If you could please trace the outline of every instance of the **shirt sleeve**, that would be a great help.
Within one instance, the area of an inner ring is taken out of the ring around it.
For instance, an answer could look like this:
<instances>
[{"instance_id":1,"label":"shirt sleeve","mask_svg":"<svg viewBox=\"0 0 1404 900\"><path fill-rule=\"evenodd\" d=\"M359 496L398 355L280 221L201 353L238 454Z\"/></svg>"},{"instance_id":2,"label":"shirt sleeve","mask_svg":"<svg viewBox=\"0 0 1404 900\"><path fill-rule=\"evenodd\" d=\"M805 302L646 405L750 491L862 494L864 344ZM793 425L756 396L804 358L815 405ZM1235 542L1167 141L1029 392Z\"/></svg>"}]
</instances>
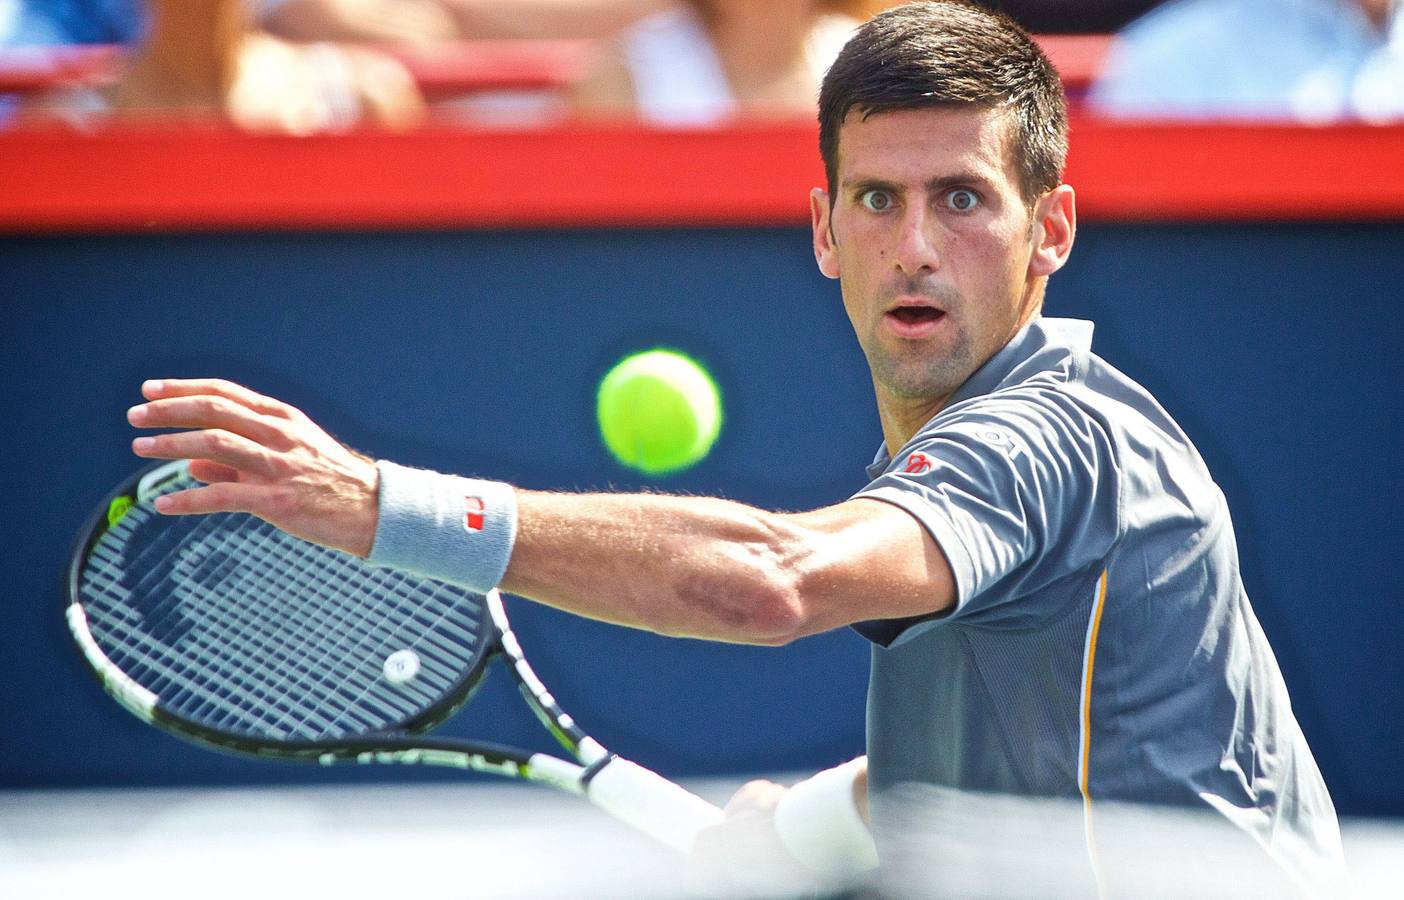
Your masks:
<instances>
[{"instance_id":1,"label":"shirt sleeve","mask_svg":"<svg viewBox=\"0 0 1404 900\"><path fill-rule=\"evenodd\" d=\"M883 646L898 643L942 622L959 621L1005 627L1032 627L1062 612L1058 591L1049 589L1062 579L1073 579L1105 559L1118 534L1118 473L1113 446L1103 425L1057 392L1032 392L1022 395L984 398L945 412L901 452L886 471L855 496L885 501L906 510L926 528L951 564L957 588L957 605L943 614L856 624L854 629Z\"/></svg>"}]
</instances>

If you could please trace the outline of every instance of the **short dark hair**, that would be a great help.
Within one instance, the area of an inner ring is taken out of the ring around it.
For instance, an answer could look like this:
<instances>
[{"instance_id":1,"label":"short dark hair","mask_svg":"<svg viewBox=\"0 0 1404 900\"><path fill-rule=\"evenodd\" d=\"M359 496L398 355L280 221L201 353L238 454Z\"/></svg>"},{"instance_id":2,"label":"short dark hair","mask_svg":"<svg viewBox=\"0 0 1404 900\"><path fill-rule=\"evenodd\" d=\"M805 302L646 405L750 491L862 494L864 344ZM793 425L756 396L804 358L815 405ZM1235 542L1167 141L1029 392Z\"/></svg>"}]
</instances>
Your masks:
<instances>
[{"instance_id":1,"label":"short dark hair","mask_svg":"<svg viewBox=\"0 0 1404 900\"><path fill-rule=\"evenodd\" d=\"M1060 183L1067 153L1067 105L1058 73L1031 37L1007 16L959 0L911 3L882 12L856 31L825 75L819 99L820 150L831 195L837 183L839 129L850 111L866 116L892 110L970 106L990 109L1008 107L1015 119L1011 142L1023 197L1029 204Z\"/></svg>"}]
</instances>

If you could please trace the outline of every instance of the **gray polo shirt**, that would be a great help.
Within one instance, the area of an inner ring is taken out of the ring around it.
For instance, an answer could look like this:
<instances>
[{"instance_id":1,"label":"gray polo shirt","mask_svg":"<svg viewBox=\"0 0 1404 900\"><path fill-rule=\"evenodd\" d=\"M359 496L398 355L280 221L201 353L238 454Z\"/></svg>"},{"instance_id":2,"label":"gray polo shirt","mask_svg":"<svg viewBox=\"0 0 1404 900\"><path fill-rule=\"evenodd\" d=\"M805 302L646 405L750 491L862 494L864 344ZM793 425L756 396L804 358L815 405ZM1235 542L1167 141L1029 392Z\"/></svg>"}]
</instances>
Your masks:
<instances>
[{"instance_id":1,"label":"gray polo shirt","mask_svg":"<svg viewBox=\"0 0 1404 900\"><path fill-rule=\"evenodd\" d=\"M871 483L856 495L898 505L922 523L946 554L956 578L957 605L944 615L861 623L855 628L874 643L868 710L870 783L875 799L898 786L912 784L979 794L1070 798L1093 818L1100 803L1124 802L1214 809L1302 881L1313 882L1340 858L1340 839L1332 802L1294 716L1280 671L1241 584L1235 539L1225 499L1186 435L1148 392L1091 352L1091 322L1037 318L972 376L947 405L891 459L883 452L869 470Z\"/></svg>"}]
</instances>

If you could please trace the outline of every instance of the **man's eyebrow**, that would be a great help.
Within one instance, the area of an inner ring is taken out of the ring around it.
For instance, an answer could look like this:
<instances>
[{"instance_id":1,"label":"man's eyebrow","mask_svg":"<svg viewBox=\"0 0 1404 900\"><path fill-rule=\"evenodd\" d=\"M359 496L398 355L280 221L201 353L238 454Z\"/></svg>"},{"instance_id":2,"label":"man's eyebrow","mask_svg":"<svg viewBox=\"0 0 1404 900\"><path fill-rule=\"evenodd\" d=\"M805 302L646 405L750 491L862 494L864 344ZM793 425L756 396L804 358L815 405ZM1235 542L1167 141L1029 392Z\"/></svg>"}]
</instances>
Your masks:
<instances>
[{"instance_id":1,"label":"man's eyebrow","mask_svg":"<svg viewBox=\"0 0 1404 900\"><path fill-rule=\"evenodd\" d=\"M990 178L973 171L963 171L952 174L933 178L924 183L927 191L933 193L957 186L987 186L992 183Z\"/></svg>"},{"instance_id":2,"label":"man's eyebrow","mask_svg":"<svg viewBox=\"0 0 1404 900\"><path fill-rule=\"evenodd\" d=\"M854 192L865 192L871 190L883 190L896 194L904 193L905 188L896 182L881 178L857 176L843 180L840 185L845 191Z\"/></svg>"},{"instance_id":3,"label":"man's eyebrow","mask_svg":"<svg viewBox=\"0 0 1404 900\"><path fill-rule=\"evenodd\" d=\"M957 186L989 186L992 182L990 178L977 172L967 170L928 179L922 186L927 193L935 193ZM856 176L842 180L840 186L847 192L864 192L870 190L883 190L896 194L906 193L907 188L900 183L879 177Z\"/></svg>"}]
</instances>

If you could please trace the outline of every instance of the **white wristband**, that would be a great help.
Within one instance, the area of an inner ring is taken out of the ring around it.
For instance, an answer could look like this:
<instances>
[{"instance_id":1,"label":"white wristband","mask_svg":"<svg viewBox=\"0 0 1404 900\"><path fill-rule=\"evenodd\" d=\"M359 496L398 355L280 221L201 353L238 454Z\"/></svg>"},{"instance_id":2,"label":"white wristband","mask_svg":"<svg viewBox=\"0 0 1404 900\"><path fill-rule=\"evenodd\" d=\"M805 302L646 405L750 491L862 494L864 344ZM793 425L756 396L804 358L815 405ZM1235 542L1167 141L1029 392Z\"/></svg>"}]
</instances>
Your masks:
<instances>
[{"instance_id":1,"label":"white wristband","mask_svg":"<svg viewBox=\"0 0 1404 900\"><path fill-rule=\"evenodd\" d=\"M804 866L826 879L848 881L876 867L878 862L876 849L870 830L860 814L853 795L855 778L866 766L866 757L861 757L837 767L825 770L791 787L781 798L775 809L774 822L782 844Z\"/></svg>"},{"instance_id":2,"label":"white wristband","mask_svg":"<svg viewBox=\"0 0 1404 900\"><path fill-rule=\"evenodd\" d=\"M472 479L404 467L383 460L376 465L379 472L379 518L369 562L410 571L432 578L457 584L482 594L497 586L506 573L516 534L516 498L513 486L500 482Z\"/></svg>"}]
</instances>

